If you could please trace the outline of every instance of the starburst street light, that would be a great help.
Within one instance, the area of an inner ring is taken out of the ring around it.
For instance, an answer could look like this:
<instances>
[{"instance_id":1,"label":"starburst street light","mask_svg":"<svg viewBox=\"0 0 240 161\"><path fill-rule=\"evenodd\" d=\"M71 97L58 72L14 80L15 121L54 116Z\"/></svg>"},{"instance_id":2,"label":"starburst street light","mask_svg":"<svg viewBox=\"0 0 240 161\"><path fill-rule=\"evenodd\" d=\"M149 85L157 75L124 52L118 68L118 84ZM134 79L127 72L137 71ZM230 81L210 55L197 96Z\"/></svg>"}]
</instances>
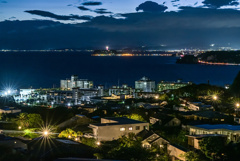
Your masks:
<instances>
[{"instance_id":1,"label":"starburst street light","mask_svg":"<svg viewBox=\"0 0 240 161\"><path fill-rule=\"evenodd\" d=\"M49 134L49 131L45 130L43 133L43 134L46 138Z\"/></svg>"},{"instance_id":2,"label":"starburst street light","mask_svg":"<svg viewBox=\"0 0 240 161\"><path fill-rule=\"evenodd\" d=\"M214 100L217 100L218 98L215 94L213 97Z\"/></svg>"},{"instance_id":3,"label":"starburst street light","mask_svg":"<svg viewBox=\"0 0 240 161\"><path fill-rule=\"evenodd\" d=\"M238 103L236 103L236 107L239 108L240 106L240 104Z\"/></svg>"}]
</instances>

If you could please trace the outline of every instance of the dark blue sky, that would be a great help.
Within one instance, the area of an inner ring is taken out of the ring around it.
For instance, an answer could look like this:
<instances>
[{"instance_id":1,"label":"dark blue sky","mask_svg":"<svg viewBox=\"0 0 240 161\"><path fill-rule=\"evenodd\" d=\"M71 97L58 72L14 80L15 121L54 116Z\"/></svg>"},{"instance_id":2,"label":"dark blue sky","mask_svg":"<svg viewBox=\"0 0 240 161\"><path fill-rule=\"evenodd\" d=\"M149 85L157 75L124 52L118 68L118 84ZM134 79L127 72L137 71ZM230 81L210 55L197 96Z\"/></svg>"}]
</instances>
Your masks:
<instances>
[{"instance_id":1,"label":"dark blue sky","mask_svg":"<svg viewBox=\"0 0 240 161\"><path fill-rule=\"evenodd\" d=\"M104 0L100 1L76 0L0 0L0 49L38 49L61 48L90 48L108 45L116 48L140 46L145 46L166 47L169 49L173 49L191 47L207 48L211 46L224 47L230 46L234 48L239 48L240 40L239 30L240 28L240 10L239 0L155 0L151 1L139 0Z\"/></svg>"}]
</instances>

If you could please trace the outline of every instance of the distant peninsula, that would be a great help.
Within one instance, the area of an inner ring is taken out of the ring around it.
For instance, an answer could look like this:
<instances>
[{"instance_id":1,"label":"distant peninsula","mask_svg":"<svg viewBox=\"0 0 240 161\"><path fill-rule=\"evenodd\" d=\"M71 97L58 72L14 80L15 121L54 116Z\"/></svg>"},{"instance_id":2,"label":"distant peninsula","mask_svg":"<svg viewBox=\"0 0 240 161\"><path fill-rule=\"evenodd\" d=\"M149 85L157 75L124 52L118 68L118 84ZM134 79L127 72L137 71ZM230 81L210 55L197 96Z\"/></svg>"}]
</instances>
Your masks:
<instances>
[{"instance_id":1,"label":"distant peninsula","mask_svg":"<svg viewBox=\"0 0 240 161\"><path fill-rule=\"evenodd\" d=\"M186 55L179 58L176 63L183 64L201 64L218 65L240 65L240 51L210 51L203 53L197 56L191 55Z\"/></svg>"}]
</instances>

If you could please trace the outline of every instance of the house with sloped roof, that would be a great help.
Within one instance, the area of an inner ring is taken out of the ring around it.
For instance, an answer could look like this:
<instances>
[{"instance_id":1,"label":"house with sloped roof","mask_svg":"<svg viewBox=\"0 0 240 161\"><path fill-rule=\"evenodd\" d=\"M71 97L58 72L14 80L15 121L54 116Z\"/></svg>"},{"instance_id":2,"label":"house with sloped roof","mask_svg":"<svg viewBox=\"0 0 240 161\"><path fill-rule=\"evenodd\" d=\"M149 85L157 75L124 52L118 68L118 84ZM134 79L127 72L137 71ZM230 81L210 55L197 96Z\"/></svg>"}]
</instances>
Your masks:
<instances>
[{"instance_id":1,"label":"house with sloped roof","mask_svg":"<svg viewBox=\"0 0 240 161\"><path fill-rule=\"evenodd\" d=\"M194 118L194 120L200 120L212 122L222 122L227 121L225 120L229 117L225 115L220 113L221 112L213 111L200 111L202 112L198 112L193 114Z\"/></svg>"},{"instance_id":2,"label":"house with sloped roof","mask_svg":"<svg viewBox=\"0 0 240 161\"><path fill-rule=\"evenodd\" d=\"M161 148L167 147L167 144L169 144L169 141L158 135L152 131L144 130L137 135L135 136L137 137L141 137L143 139L142 142L142 146L145 148L151 148L153 146L159 146Z\"/></svg>"},{"instance_id":3,"label":"house with sloped roof","mask_svg":"<svg viewBox=\"0 0 240 161\"><path fill-rule=\"evenodd\" d=\"M163 126L180 126L181 124L181 120L177 119L179 118L174 117L164 114L157 114L149 118L150 123L154 125L154 124L157 125L157 124Z\"/></svg>"}]
</instances>

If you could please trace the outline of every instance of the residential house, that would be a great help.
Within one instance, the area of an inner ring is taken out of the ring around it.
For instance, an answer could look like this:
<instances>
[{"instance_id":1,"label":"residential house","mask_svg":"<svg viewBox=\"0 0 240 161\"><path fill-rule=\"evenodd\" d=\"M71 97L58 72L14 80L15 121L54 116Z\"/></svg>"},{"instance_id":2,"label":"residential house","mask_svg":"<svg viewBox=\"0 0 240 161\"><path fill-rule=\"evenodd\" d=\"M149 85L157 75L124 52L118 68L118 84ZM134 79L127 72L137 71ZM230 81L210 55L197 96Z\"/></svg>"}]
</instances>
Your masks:
<instances>
[{"instance_id":1,"label":"residential house","mask_svg":"<svg viewBox=\"0 0 240 161\"><path fill-rule=\"evenodd\" d=\"M151 148L153 146L159 146L161 148L167 148L167 144L170 144L168 143L170 142L165 139L161 137L152 131L144 130L138 134L137 137L141 137L143 139L142 142L142 146L145 148Z\"/></svg>"},{"instance_id":2,"label":"residential house","mask_svg":"<svg viewBox=\"0 0 240 161\"><path fill-rule=\"evenodd\" d=\"M200 112L193 114L194 118L194 120L200 120L210 122L225 122L228 118L229 117L225 115L215 111L204 111Z\"/></svg>"},{"instance_id":3,"label":"residential house","mask_svg":"<svg viewBox=\"0 0 240 161\"><path fill-rule=\"evenodd\" d=\"M142 130L149 129L149 123L144 122L130 119L123 117L113 117L109 118L101 118L101 123L91 124L88 126L93 129L93 134L95 138L99 141L109 141L117 139L124 135L126 135L130 133L134 133L136 134L142 131Z\"/></svg>"},{"instance_id":4,"label":"residential house","mask_svg":"<svg viewBox=\"0 0 240 161\"><path fill-rule=\"evenodd\" d=\"M173 161L177 160L186 161L185 156L185 155L188 150L178 145L172 144L168 144L168 145L167 149L169 154Z\"/></svg>"},{"instance_id":5,"label":"residential house","mask_svg":"<svg viewBox=\"0 0 240 161\"><path fill-rule=\"evenodd\" d=\"M211 134L215 134L226 135L228 136L228 140L231 141L236 142L240 142L240 125L236 125L222 124L217 124L213 125L207 124L201 124L203 125L199 125L189 126L189 135L194 135Z\"/></svg>"},{"instance_id":6,"label":"residential house","mask_svg":"<svg viewBox=\"0 0 240 161\"><path fill-rule=\"evenodd\" d=\"M218 137L222 138L224 142L227 140L227 135L213 134L205 134L201 135L187 135L188 139L188 145L190 145L190 146L195 148L196 149L200 149L200 145L199 144L202 140L203 138L214 137Z\"/></svg>"},{"instance_id":7,"label":"residential house","mask_svg":"<svg viewBox=\"0 0 240 161\"><path fill-rule=\"evenodd\" d=\"M150 123L153 124L158 124L162 126L180 126L181 124L181 120L178 119L178 118L163 114L157 114L149 118Z\"/></svg>"}]
</instances>

